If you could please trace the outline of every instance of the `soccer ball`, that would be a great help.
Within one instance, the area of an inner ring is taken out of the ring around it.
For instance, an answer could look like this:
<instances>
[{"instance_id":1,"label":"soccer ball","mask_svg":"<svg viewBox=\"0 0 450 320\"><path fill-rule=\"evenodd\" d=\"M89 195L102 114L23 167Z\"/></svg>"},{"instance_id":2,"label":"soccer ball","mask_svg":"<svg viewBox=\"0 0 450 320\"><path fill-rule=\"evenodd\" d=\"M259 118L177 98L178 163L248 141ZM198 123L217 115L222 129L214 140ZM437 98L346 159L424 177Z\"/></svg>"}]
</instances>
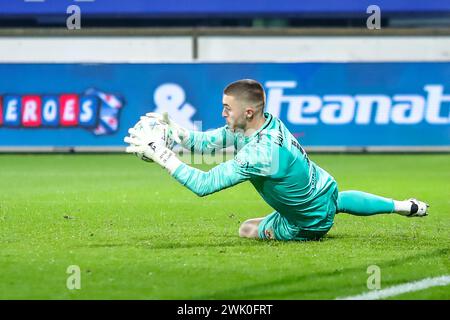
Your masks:
<instances>
[{"instance_id":1,"label":"soccer ball","mask_svg":"<svg viewBox=\"0 0 450 320\"><path fill-rule=\"evenodd\" d=\"M145 137L154 137L162 142L167 148L172 149L174 145L174 140L169 137L169 133L168 124L162 123L157 119L153 118L145 118L138 121L134 127L135 130L139 132L143 132ZM153 162L153 160L140 153L133 153L139 158L147 162Z\"/></svg>"}]
</instances>

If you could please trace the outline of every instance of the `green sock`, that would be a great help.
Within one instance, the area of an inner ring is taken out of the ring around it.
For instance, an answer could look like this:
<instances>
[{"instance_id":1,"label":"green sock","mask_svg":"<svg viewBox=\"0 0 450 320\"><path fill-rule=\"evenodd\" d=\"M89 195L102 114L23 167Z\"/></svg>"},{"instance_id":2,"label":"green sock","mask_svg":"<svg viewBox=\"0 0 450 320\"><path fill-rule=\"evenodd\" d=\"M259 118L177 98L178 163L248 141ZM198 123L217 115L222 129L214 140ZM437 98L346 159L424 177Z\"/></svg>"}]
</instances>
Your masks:
<instances>
[{"instance_id":1,"label":"green sock","mask_svg":"<svg viewBox=\"0 0 450 320\"><path fill-rule=\"evenodd\" d=\"M394 210L394 203L392 199L390 199L375 195L359 191L345 191L339 192L338 199L338 208L337 212L343 212L359 216L367 216L384 213L392 213Z\"/></svg>"}]
</instances>

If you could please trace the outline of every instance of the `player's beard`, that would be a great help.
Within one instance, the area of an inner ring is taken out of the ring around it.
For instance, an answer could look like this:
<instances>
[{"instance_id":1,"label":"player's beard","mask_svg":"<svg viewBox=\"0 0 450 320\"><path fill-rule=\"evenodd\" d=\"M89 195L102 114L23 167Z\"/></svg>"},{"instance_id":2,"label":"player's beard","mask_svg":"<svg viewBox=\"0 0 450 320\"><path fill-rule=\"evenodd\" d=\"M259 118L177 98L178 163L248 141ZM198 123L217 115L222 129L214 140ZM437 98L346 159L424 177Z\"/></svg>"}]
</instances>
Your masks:
<instances>
[{"instance_id":1,"label":"player's beard","mask_svg":"<svg viewBox=\"0 0 450 320\"><path fill-rule=\"evenodd\" d=\"M237 120L229 119L227 122L227 126L229 127L232 132L244 132L246 127L246 124L245 119L241 122Z\"/></svg>"},{"instance_id":2,"label":"player's beard","mask_svg":"<svg viewBox=\"0 0 450 320\"><path fill-rule=\"evenodd\" d=\"M235 122L232 120L231 119L227 119L226 123L229 129L234 132L235 130Z\"/></svg>"}]
</instances>

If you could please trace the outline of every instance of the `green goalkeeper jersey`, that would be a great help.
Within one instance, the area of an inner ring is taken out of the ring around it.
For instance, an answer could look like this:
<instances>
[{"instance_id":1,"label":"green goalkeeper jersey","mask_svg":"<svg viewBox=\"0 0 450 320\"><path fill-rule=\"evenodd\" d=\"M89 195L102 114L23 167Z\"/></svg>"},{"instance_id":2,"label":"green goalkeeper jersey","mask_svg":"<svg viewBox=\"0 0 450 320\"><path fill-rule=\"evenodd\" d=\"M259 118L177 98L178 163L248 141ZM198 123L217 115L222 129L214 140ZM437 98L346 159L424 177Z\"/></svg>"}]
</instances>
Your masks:
<instances>
[{"instance_id":1,"label":"green goalkeeper jersey","mask_svg":"<svg viewBox=\"0 0 450 320\"><path fill-rule=\"evenodd\" d=\"M205 172L184 164L180 165L173 174L174 178L199 196L204 196L246 181L250 181L264 200L282 216L292 228L299 228L307 230L328 230L333 223L334 211L331 218L324 208L328 208L333 194L337 187L333 177L310 160L302 147L281 121L268 113L264 113L266 120L261 128L248 137L240 133L233 133L227 126L208 132L190 132L190 137L182 144L185 148L201 152L208 153L233 145L237 151L234 159L224 162Z\"/></svg>"}]
</instances>

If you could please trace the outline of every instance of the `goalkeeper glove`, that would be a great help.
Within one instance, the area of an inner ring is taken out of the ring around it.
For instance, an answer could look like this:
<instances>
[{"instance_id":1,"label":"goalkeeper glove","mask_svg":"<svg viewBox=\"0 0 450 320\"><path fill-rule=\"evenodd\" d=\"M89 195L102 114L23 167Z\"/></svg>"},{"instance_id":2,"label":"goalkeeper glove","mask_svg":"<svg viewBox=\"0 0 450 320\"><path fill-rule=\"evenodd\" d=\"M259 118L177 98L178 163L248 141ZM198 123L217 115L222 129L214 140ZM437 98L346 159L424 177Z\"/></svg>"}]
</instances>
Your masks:
<instances>
[{"instance_id":1,"label":"goalkeeper glove","mask_svg":"<svg viewBox=\"0 0 450 320\"><path fill-rule=\"evenodd\" d=\"M147 135L143 132L137 130L131 127L128 132L129 132L130 136L125 137L123 140L131 145L126 148L126 153L137 153L141 155L146 158L151 159L156 162L164 168L168 170L170 174L174 174L175 170L183 163L176 157L175 153L168 148L164 144L162 140L157 137L153 135Z\"/></svg>"},{"instance_id":2,"label":"goalkeeper glove","mask_svg":"<svg viewBox=\"0 0 450 320\"><path fill-rule=\"evenodd\" d=\"M181 144L186 141L189 137L189 131L186 129L180 126L171 119L170 118L167 112L165 112L161 115L162 114L155 113L151 112L153 113L147 113L144 118L146 117L149 118L154 118L161 122L166 124L168 125L169 133L169 137L171 138L178 143Z\"/></svg>"}]
</instances>

